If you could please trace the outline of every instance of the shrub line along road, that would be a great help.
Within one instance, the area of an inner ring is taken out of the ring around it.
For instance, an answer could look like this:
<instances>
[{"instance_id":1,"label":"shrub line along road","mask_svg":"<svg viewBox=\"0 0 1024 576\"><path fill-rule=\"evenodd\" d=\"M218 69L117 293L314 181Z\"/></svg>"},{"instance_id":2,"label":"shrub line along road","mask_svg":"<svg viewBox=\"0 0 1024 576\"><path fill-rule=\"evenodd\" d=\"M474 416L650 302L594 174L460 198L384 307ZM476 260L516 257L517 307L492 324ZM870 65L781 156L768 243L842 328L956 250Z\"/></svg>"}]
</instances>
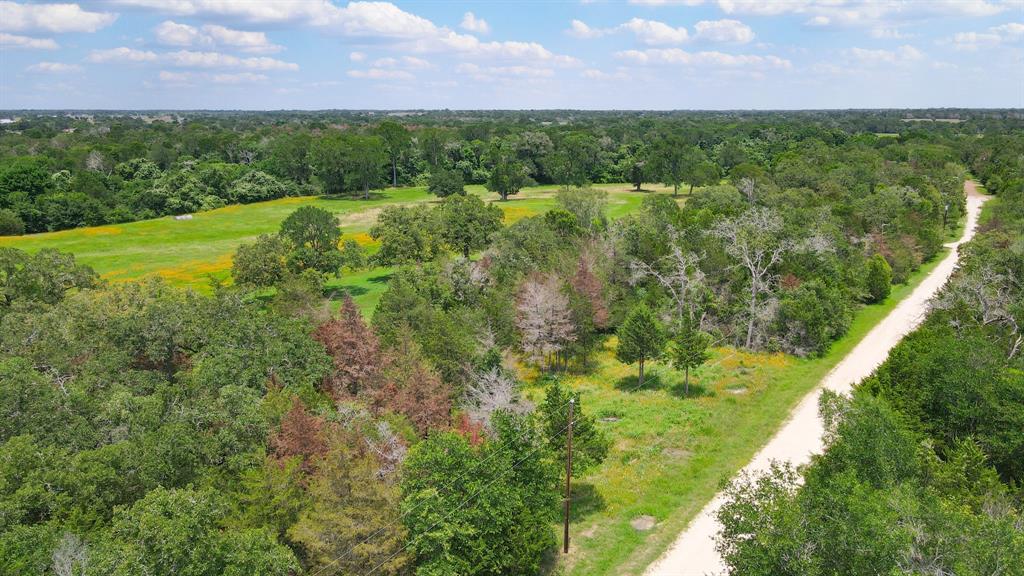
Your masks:
<instances>
[{"instance_id":1,"label":"shrub line along road","mask_svg":"<svg viewBox=\"0 0 1024 576\"><path fill-rule=\"evenodd\" d=\"M866 335L857 345L822 381L815 389L804 397L783 426L742 470L748 473L758 473L768 470L772 461L787 462L795 466L808 463L812 455L823 451L823 423L818 412L819 398L824 389L849 395L855 384L872 373L887 357L890 350L906 335L916 328L925 317L929 301L946 282L955 270L959 255L958 247L973 237L982 205L988 197L980 195L973 180L964 183L967 196L967 220L961 240L945 245L952 249L921 284ZM714 538L721 528L716 515L725 500L721 491L699 513L663 556L645 571L645 576L699 576L725 574L725 566L714 545Z\"/></svg>"}]
</instances>

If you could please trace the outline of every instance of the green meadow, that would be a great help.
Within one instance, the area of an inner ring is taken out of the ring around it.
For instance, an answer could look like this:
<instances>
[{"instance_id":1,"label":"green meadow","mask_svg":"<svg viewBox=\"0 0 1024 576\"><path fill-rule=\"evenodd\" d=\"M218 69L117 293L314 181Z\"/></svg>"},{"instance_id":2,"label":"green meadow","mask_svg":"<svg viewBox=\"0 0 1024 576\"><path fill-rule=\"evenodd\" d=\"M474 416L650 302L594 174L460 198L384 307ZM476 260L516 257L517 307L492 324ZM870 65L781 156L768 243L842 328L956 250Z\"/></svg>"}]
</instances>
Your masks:
<instances>
[{"instance_id":1,"label":"green meadow","mask_svg":"<svg viewBox=\"0 0 1024 576\"><path fill-rule=\"evenodd\" d=\"M290 197L262 203L229 206L212 211L196 213L191 220L179 220L169 217L137 222L15 237L0 237L0 244L33 252L43 248L51 248L73 253L80 262L90 266L109 282L137 280L149 276L160 276L173 285L208 291L211 278L229 282L232 257L239 244L250 241L262 234L275 233L284 219L300 206L313 205L334 213L340 222L344 239L353 238L372 252L377 248L368 233L381 209L387 205L439 202L423 186L375 191L369 200L325 197ZM542 186L525 189L505 203L482 187L470 185L466 190L498 204L504 211L506 224L547 211L555 205L556 186ZM326 287L333 292L349 291L364 312L371 314L385 288L391 268L375 268L330 279ZM646 193L667 193L668 188L648 185L645 192L634 192L628 184L602 184L594 187L608 192L610 218L620 217L637 208Z\"/></svg>"}]
</instances>

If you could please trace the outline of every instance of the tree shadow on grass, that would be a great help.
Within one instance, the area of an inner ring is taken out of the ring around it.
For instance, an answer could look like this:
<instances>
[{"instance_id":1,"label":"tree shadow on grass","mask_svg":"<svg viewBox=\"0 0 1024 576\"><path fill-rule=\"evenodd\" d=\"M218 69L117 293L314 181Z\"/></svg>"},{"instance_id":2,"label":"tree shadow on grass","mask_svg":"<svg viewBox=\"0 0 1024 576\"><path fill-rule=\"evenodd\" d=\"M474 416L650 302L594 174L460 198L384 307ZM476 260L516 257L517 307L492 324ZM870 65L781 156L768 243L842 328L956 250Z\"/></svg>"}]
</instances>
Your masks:
<instances>
[{"instance_id":1,"label":"tree shadow on grass","mask_svg":"<svg viewBox=\"0 0 1024 576\"><path fill-rule=\"evenodd\" d=\"M659 375L654 373L647 373L645 375L642 387L638 385L638 374L633 374L619 379L615 384L615 388L620 391L631 392L642 390L654 390L662 388L663 383Z\"/></svg>"},{"instance_id":2,"label":"tree shadow on grass","mask_svg":"<svg viewBox=\"0 0 1024 576\"><path fill-rule=\"evenodd\" d=\"M678 398L689 398L714 397L715 393L711 390L698 383L691 381L689 387L688 395L684 383L681 382L669 388L669 392L674 396Z\"/></svg>"},{"instance_id":3,"label":"tree shadow on grass","mask_svg":"<svg viewBox=\"0 0 1024 576\"><path fill-rule=\"evenodd\" d=\"M346 293L353 297L356 297L368 293L369 289L363 286L352 284L348 285L334 286L328 288L324 288L323 293L324 297L331 301L341 301Z\"/></svg>"},{"instance_id":4,"label":"tree shadow on grass","mask_svg":"<svg viewBox=\"0 0 1024 576\"><path fill-rule=\"evenodd\" d=\"M389 282L392 277L392 274L382 274L374 276L368 278L368 281L373 283L380 284L385 284Z\"/></svg>"},{"instance_id":5,"label":"tree shadow on grass","mask_svg":"<svg viewBox=\"0 0 1024 576\"><path fill-rule=\"evenodd\" d=\"M604 510L606 506L604 498L597 490L594 485L587 483L579 483L573 482L572 489L571 514L570 515L571 522L577 522L591 515Z\"/></svg>"}]
</instances>

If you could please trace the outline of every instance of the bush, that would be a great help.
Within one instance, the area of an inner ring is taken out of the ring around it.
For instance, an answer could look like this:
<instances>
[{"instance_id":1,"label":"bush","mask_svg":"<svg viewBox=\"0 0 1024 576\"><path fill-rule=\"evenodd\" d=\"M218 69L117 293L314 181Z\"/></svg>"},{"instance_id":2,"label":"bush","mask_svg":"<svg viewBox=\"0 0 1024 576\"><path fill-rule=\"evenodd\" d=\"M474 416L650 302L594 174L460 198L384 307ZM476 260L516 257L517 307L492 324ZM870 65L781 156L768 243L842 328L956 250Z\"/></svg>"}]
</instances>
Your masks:
<instances>
[{"instance_id":1,"label":"bush","mask_svg":"<svg viewBox=\"0 0 1024 576\"><path fill-rule=\"evenodd\" d=\"M25 224L16 213L8 209L0 209L0 236L11 236L24 234L25 230Z\"/></svg>"},{"instance_id":2,"label":"bush","mask_svg":"<svg viewBox=\"0 0 1024 576\"><path fill-rule=\"evenodd\" d=\"M289 254L290 245L278 236L266 235L260 235L254 243L240 245L234 257L232 267L232 275L236 284L257 287L266 287L275 285L283 278L287 271L286 265Z\"/></svg>"},{"instance_id":3,"label":"bush","mask_svg":"<svg viewBox=\"0 0 1024 576\"><path fill-rule=\"evenodd\" d=\"M428 182L428 192L442 198L457 194L465 194L463 176L459 171L451 170L439 170L431 175Z\"/></svg>"},{"instance_id":4,"label":"bush","mask_svg":"<svg viewBox=\"0 0 1024 576\"><path fill-rule=\"evenodd\" d=\"M876 303L884 301L890 293L893 275L892 270L885 258L880 254L875 254L869 261L868 266L866 283L871 302Z\"/></svg>"}]
</instances>

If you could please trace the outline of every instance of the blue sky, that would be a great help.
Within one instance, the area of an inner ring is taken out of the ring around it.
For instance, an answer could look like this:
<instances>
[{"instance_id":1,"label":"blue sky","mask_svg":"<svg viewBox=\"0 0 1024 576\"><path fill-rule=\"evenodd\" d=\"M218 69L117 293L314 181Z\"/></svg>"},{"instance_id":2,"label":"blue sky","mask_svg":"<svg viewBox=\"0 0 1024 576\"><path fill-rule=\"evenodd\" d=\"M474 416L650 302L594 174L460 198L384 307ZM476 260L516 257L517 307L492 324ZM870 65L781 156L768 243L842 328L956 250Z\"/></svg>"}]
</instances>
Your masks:
<instances>
[{"instance_id":1,"label":"blue sky","mask_svg":"<svg viewBox=\"0 0 1024 576\"><path fill-rule=\"evenodd\" d=\"M0 108L259 109L385 108L519 109L532 108L655 109L953 107L1024 107L1024 3L1020 0L756 0L683 0L439 2L346 2L326 0L113 0L66 3L0 1Z\"/></svg>"}]
</instances>

